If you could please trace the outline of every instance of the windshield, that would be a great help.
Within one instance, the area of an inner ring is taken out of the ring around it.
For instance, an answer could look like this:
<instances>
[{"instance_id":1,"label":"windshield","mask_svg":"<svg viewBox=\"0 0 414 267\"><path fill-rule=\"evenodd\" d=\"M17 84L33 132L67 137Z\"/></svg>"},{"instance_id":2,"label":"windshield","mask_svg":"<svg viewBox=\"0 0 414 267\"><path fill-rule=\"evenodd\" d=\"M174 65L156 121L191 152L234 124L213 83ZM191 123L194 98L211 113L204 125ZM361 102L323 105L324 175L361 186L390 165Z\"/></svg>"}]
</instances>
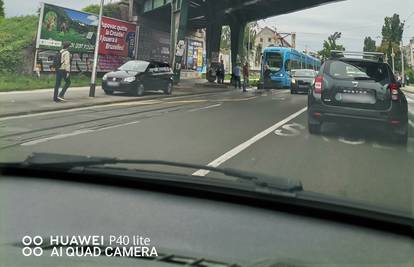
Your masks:
<instances>
[{"instance_id":1,"label":"windshield","mask_svg":"<svg viewBox=\"0 0 414 267\"><path fill-rule=\"evenodd\" d=\"M147 68L149 64L149 62L143 61L130 61L126 63L119 67L119 70L127 71L144 72Z\"/></svg>"},{"instance_id":2,"label":"windshield","mask_svg":"<svg viewBox=\"0 0 414 267\"><path fill-rule=\"evenodd\" d=\"M292 76L301 77L315 77L316 75L315 71L311 70L292 70L291 73L292 71Z\"/></svg>"},{"instance_id":3,"label":"windshield","mask_svg":"<svg viewBox=\"0 0 414 267\"><path fill-rule=\"evenodd\" d=\"M390 83L390 74L388 70L386 65L382 63L362 62L349 62L335 61L330 64L329 71L330 75L336 78L341 79L371 79L377 82L381 82L383 84Z\"/></svg>"},{"instance_id":4,"label":"windshield","mask_svg":"<svg viewBox=\"0 0 414 267\"><path fill-rule=\"evenodd\" d=\"M0 267L18 265L13 262L2 263L2 244L16 244L21 256L21 240L26 234L37 235L36 230L48 234L84 233L82 228L90 225L96 233L133 234L150 234L174 253L191 251L203 258L203 249L209 248L226 260L238 257L236 246L226 245L230 242L250 246L251 252L243 253L248 260L228 266L239 267L254 267L255 259L284 258L287 250L309 258L314 266L358 265L360 261L351 259L354 254L365 254L368 260L361 263L395 266L392 261L376 260L377 256L399 259L400 249L388 250L375 244L392 244L400 239L390 235L391 241L379 241L357 231L366 219L365 231L382 229L382 223L395 231L414 219L414 0L108 0L0 0ZM325 258L311 259L315 252L325 253L319 246L331 242L343 247L351 261L329 262L334 252L327 252ZM316 217L333 229L346 229L357 241L309 228L308 217ZM235 210L246 209L249 224L239 224ZM300 228L287 230L290 226L288 212L298 216ZM353 245L369 239L373 244L370 253ZM178 259L177 263L194 267L214 267ZM26 185L18 175L39 176ZM62 257L56 257L52 263L41 267L73 265L59 264ZM18 235L18 241L1 236L3 232ZM70 258L88 267L89 258L78 259ZM9 175L9 166L24 170ZM260 223L255 219L262 214L268 219ZM88 217L93 211L100 214L93 220ZM199 204L210 200L214 208ZM148 197L146 204L135 197ZM108 265L117 266L115 256ZM35 213L32 207L50 214ZM268 244L277 244L280 248L268 248ZM141 216L143 208L152 211ZM167 248L164 259L171 259ZM252 234L253 238L244 237L244 232ZM200 243L186 242L191 237ZM296 249L295 244L309 246ZM219 220L228 222L225 228ZM54 225L43 224L43 219Z\"/></svg>"},{"instance_id":5,"label":"windshield","mask_svg":"<svg viewBox=\"0 0 414 267\"><path fill-rule=\"evenodd\" d=\"M268 53L267 54L267 59L266 57L267 63L267 64L272 72L278 72L282 68L283 62L283 58L281 53L275 52L270 52Z\"/></svg>"}]
</instances>

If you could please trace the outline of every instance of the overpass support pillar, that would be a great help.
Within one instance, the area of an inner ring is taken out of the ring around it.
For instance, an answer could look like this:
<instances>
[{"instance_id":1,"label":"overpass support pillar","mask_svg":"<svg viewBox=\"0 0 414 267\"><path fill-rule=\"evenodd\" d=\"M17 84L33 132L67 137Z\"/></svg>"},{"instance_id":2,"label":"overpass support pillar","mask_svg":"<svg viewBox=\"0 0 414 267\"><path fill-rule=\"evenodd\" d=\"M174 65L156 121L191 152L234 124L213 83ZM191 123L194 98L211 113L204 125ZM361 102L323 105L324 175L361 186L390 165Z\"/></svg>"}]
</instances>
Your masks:
<instances>
[{"instance_id":1,"label":"overpass support pillar","mask_svg":"<svg viewBox=\"0 0 414 267\"><path fill-rule=\"evenodd\" d=\"M170 57L170 63L174 71L174 82L177 83L180 81L181 64L183 55L185 50L185 37L187 29L188 17L188 4L189 0L172 0L171 3L172 4L171 11L171 20Z\"/></svg>"},{"instance_id":2,"label":"overpass support pillar","mask_svg":"<svg viewBox=\"0 0 414 267\"><path fill-rule=\"evenodd\" d=\"M206 49L207 67L209 68L210 64L213 62L218 62L219 60L220 45L222 29L222 25L221 21L212 21L207 25L206 34Z\"/></svg>"},{"instance_id":3,"label":"overpass support pillar","mask_svg":"<svg viewBox=\"0 0 414 267\"><path fill-rule=\"evenodd\" d=\"M232 69L236 64L240 64L243 59L244 55L243 42L244 36L244 32L246 24L245 22L237 21L237 20L230 24L231 34L231 57Z\"/></svg>"}]
</instances>

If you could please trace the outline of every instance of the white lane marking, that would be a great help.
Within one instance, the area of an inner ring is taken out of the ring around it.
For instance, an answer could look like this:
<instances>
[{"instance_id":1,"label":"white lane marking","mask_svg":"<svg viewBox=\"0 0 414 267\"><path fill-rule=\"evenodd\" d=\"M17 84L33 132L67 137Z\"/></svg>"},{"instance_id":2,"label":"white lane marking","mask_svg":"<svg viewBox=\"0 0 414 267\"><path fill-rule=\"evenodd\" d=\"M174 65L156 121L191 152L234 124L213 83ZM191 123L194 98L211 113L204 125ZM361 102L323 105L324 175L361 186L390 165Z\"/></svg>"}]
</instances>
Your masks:
<instances>
[{"instance_id":1,"label":"white lane marking","mask_svg":"<svg viewBox=\"0 0 414 267\"><path fill-rule=\"evenodd\" d=\"M414 111L412 111L409 107L408 112L412 115L414 115Z\"/></svg>"},{"instance_id":2,"label":"white lane marking","mask_svg":"<svg viewBox=\"0 0 414 267\"><path fill-rule=\"evenodd\" d=\"M355 145L360 145L365 143L365 140L363 139L359 139L354 141L352 140L348 140L344 138L346 137L342 137L338 138L338 140L339 141L346 144Z\"/></svg>"},{"instance_id":3,"label":"white lane marking","mask_svg":"<svg viewBox=\"0 0 414 267\"><path fill-rule=\"evenodd\" d=\"M302 125L297 123L293 123L291 124L286 124L284 125L280 128L274 131L275 134L280 136L289 137L296 136L300 135L301 131L305 129L306 128ZM285 130L287 131L284 131Z\"/></svg>"},{"instance_id":4,"label":"white lane marking","mask_svg":"<svg viewBox=\"0 0 414 267\"><path fill-rule=\"evenodd\" d=\"M106 127L95 129L91 129L77 130L73 132L64 134L61 134L53 136L40 139L34 140L27 142L21 144L21 146L31 146L36 145L42 143L48 142L48 141L61 139L69 137L88 133L97 132L110 129L126 126L138 123L141 121L135 121L133 122L132 122L121 124Z\"/></svg>"},{"instance_id":5,"label":"white lane marking","mask_svg":"<svg viewBox=\"0 0 414 267\"><path fill-rule=\"evenodd\" d=\"M197 111L204 110L212 108L221 106L222 104L220 103L218 104L211 105L204 107L198 108L189 110L189 112L193 112Z\"/></svg>"},{"instance_id":6,"label":"white lane marking","mask_svg":"<svg viewBox=\"0 0 414 267\"><path fill-rule=\"evenodd\" d=\"M408 121L410 126L414 128L414 122L410 120Z\"/></svg>"},{"instance_id":7,"label":"white lane marking","mask_svg":"<svg viewBox=\"0 0 414 267\"><path fill-rule=\"evenodd\" d=\"M209 163L207 166L213 167L217 167L226 161L230 159L250 146L264 137L273 132L278 128L297 117L306 111L308 107L305 107L300 110L292 114L286 118L263 131L241 144L235 147L216 159ZM201 169L191 174L194 176L205 176L211 171Z\"/></svg>"},{"instance_id":8,"label":"white lane marking","mask_svg":"<svg viewBox=\"0 0 414 267\"><path fill-rule=\"evenodd\" d=\"M19 115L12 116L0 118L0 121L4 121L13 119L17 119L33 117L50 115L63 113L70 112L81 111L86 110L90 110L98 108L102 108L118 106L123 106L142 105L146 105L162 103L163 102L152 100L145 101L141 101L137 100L139 101L120 103L108 104L91 106L79 108L73 108L61 110L36 113L31 114Z\"/></svg>"}]
</instances>

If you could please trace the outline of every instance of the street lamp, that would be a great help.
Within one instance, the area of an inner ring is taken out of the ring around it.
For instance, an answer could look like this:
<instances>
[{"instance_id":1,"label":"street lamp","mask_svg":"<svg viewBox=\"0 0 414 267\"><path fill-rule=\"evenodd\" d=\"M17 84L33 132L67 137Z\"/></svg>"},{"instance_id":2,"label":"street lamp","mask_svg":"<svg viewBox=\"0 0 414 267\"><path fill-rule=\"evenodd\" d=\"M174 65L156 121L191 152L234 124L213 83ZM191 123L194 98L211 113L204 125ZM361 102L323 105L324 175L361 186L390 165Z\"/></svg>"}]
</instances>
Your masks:
<instances>
[{"instance_id":1,"label":"street lamp","mask_svg":"<svg viewBox=\"0 0 414 267\"><path fill-rule=\"evenodd\" d=\"M97 31L97 35L96 40L94 54L94 58L92 71L90 88L89 97L95 97L96 81L97 68L98 60L98 56L100 39L100 35L102 19L104 0L101 0L100 7Z\"/></svg>"}]
</instances>

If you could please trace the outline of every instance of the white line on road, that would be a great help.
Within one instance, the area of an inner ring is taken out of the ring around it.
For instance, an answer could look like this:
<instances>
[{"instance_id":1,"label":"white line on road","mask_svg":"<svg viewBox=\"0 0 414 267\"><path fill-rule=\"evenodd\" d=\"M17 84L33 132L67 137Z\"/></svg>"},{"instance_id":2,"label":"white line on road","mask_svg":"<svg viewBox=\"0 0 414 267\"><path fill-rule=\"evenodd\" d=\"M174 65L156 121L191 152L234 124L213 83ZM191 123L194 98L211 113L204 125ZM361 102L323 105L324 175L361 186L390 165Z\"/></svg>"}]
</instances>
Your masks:
<instances>
[{"instance_id":1,"label":"white line on road","mask_svg":"<svg viewBox=\"0 0 414 267\"><path fill-rule=\"evenodd\" d=\"M200 110L204 110L212 108L221 106L222 104L220 103L218 104L210 105L205 107L197 108L189 110L189 112L200 111Z\"/></svg>"},{"instance_id":2,"label":"white line on road","mask_svg":"<svg viewBox=\"0 0 414 267\"><path fill-rule=\"evenodd\" d=\"M250 146L256 142L263 138L288 122L299 116L307 110L307 107L305 107L300 110L292 114L286 118L263 131L241 144L235 147L221 156L216 159L208 164L207 166L213 167L217 167L226 161L230 159ZM200 169L191 175L198 176L205 176L211 171Z\"/></svg>"},{"instance_id":3,"label":"white line on road","mask_svg":"<svg viewBox=\"0 0 414 267\"><path fill-rule=\"evenodd\" d=\"M410 126L414 128L414 122L410 120L408 121Z\"/></svg>"},{"instance_id":4,"label":"white line on road","mask_svg":"<svg viewBox=\"0 0 414 267\"><path fill-rule=\"evenodd\" d=\"M31 146L46 142L53 140L56 140L65 138L78 135L95 132L111 129L130 125L139 123L141 121L135 121L127 123L121 124L106 127L95 129L91 129L77 130L73 132L64 134L61 134L53 136L40 139L34 140L27 142L21 144L21 146Z\"/></svg>"},{"instance_id":5,"label":"white line on road","mask_svg":"<svg viewBox=\"0 0 414 267\"><path fill-rule=\"evenodd\" d=\"M406 95L407 102L410 103L414 103L414 99L411 98Z\"/></svg>"}]
</instances>

